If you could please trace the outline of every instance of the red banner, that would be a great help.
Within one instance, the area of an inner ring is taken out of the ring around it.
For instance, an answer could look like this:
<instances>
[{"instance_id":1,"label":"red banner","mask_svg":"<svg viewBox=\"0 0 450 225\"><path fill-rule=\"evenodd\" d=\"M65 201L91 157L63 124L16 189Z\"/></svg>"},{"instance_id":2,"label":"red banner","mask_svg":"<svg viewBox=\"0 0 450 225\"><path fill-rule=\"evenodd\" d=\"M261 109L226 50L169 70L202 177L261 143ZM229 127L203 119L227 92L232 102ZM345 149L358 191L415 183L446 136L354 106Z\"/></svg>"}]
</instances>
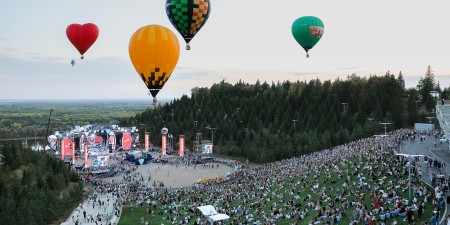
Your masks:
<instances>
[{"instance_id":1,"label":"red banner","mask_svg":"<svg viewBox=\"0 0 450 225\"><path fill-rule=\"evenodd\" d=\"M122 142L122 147L124 150L128 150L131 149L131 133L123 133Z\"/></svg>"},{"instance_id":2,"label":"red banner","mask_svg":"<svg viewBox=\"0 0 450 225\"><path fill-rule=\"evenodd\" d=\"M72 154L72 163L75 164L75 143L74 141L70 141L70 145Z\"/></svg>"},{"instance_id":3,"label":"red banner","mask_svg":"<svg viewBox=\"0 0 450 225\"><path fill-rule=\"evenodd\" d=\"M166 155L166 137L164 134L162 137L162 155Z\"/></svg>"},{"instance_id":4,"label":"red banner","mask_svg":"<svg viewBox=\"0 0 450 225\"><path fill-rule=\"evenodd\" d=\"M180 137L179 140L179 152L180 156L184 156L184 137Z\"/></svg>"},{"instance_id":5,"label":"red banner","mask_svg":"<svg viewBox=\"0 0 450 225\"><path fill-rule=\"evenodd\" d=\"M150 139L149 134L147 131L145 134L144 142L145 150L148 150L149 149L149 145Z\"/></svg>"},{"instance_id":6,"label":"red banner","mask_svg":"<svg viewBox=\"0 0 450 225\"><path fill-rule=\"evenodd\" d=\"M87 168L88 166L88 149L87 145L84 145L84 167Z\"/></svg>"},{"instance_id":7,"label":"red banner","mask_svg":"<svg viewBox=\"0 0 450 225\"><path fill-rule=\"evenodd\" d=\"M102 143L103 142L103 138L100 136L96 136L95 138L95 142L98 143Z\"/></svg>"},{"instance_id":8,"label":"red banner","mask_svg":"<svg viewBox=\"0 0 450 225\"><path fill-rule=\"evenodd\" d=\"M66 137L64 137L61 141L61 160L65 161L63 160L66 158L64 158L66 153L69 152L70 148L69 150L69 146L70 140Z\"/></svg>"}]
</instances>

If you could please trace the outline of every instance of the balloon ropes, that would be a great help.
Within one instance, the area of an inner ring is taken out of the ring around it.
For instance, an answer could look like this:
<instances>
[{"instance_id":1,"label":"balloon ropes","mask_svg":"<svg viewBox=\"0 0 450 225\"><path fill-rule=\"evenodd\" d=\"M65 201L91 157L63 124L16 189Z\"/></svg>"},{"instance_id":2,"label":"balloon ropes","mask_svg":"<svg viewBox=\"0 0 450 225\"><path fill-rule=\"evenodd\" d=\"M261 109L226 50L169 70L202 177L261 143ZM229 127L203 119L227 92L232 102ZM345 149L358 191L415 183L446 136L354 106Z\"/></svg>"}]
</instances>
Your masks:
<instances>
[{"instance_id":1,"label":"balloon ropes","mask_svg":"<svg viewBox=\"0 0 450 225\"><path fill-rule=\"evenodd\" d=\"M95 24L91 23L87 23L82 25L78 24L72 24L68 26L66 30L66 34L69 40L75 47L79 52L81 55L81 59L84 59L84 55L87 50L92 46L97 39L99 34L99 30L97 26Z\"/></svg>"},{"instance_id":2,"label":"balloon ropes","mask_svg":"<svg viewBox=\"0 0 450 225\"><path fill-rule=\"evenodd\" d=\"M148 25L138 29L131 37L129 45L129 54L131 61L139 75L153 97L153 104L156 105L156 96L163 87L171 75L179 59L180 48L178 40L175 34L166 27L158 25Z\"/></svg>"},{"instance_id":3,"label":"balloon ropes","mask_svg":"<svg viewBox=\"0 0 450 225\"><path fill-rule=\"evenodd\" d=\"M324 31L324 27L323 22L319 18L312 16L304 16L296 19L292 25L292 33L296 41L303 47L307 54L306 57L309 58L308 51L316 45L323 35Z\"/></svg>"},{"instance_id":4,"label":"balloon ropes","mask_svg":"<svg viewBox=\"0 0 450 225\"><path fill-rule=\"evenodd\" d=\"M190 45L189 43L205 24L209 16L211 8L210 0L166 0L166 13L170 21L186 42L186 50L190 50Z\"/></svg>"}]
</instances>

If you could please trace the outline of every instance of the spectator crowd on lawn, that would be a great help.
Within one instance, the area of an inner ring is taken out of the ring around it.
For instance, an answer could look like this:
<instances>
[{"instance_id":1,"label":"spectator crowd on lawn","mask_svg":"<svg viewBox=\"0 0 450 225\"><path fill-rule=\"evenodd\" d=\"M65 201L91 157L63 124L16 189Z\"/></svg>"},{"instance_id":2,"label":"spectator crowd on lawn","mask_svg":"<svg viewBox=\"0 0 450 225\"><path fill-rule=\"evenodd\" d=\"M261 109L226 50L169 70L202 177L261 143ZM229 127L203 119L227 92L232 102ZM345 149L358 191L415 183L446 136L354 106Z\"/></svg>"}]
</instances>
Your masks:
<instances>
[{"instance_id":1,"label":"spectator crowd on lawn","mask_svg":"<svg viewBox=\"0 0 450 225\"><path fill-rule=\"evenodd\" d=\"M277 224L281 221L286 221L290 224L335 224L345 219L350 225L363 224L394 224L398 221L406 221L411 224L419 220L434 224L440 216L440 211L445 205L444 195L448 188L448 179L442 168L444 164L436 159L436 163L428 156L424 164L418 159L413 160L411 167L412 187L412 199L408 199L408 159L397 155L401 143L408 140L413 141L415 136L433 135L433 132L426 133L404 129L395 131L384 137L370 137L310 154L261 165L249 167L243 166L234 161L221 159L220 163L226 163L233 166L239 165L239 169L223 178L206 182L197 183L190 187L171 190L156 182L141 183L144 179L143 174L129 173L130 178L120 182L96 182L96 193L106 193L116 197L120 206L135 208L145 207L147 215L142 215L145 220L156 217L162 217L166 224L204 224L205 219L196 207L209 204L214 206L219 213L224 213L232 217L227 221L218 223L229 224ZM432 189L418 179L426 172L430 172L433 182ZM169 160L170 164L186 162L183 158ZM119 206L116 210L116 215L121 215Z\"/></svg>"}]
</instances>

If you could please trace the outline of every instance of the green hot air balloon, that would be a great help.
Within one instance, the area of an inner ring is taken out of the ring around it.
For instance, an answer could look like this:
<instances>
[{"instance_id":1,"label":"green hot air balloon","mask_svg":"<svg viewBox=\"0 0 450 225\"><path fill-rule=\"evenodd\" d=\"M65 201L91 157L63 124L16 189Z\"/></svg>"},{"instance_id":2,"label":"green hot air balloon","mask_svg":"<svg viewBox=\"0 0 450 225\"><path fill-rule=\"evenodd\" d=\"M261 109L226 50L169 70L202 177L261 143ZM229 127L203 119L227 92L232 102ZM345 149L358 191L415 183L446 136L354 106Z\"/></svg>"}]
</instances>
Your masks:
<instances>
[{"instance_id":1,"label":"green hot air balloon","mask_svg":"<svg viewBox=\"0 0 450 225\"><path fill-rule=\"evenodd\" d=\"M189 43L205 24L208 19L210 13L211 7L210 0L166 0L166 13L169 19L172 24L181 35L186 43L186 50L190 50L190 46Z\"/></svg>"},{"instance_id":2,"label":"green hot air balloon","mask_svg":"<svg viewBox=\"0 0 450 225\"><path fill-rule=\"evenodd\" d=\"M307 54L306 57L309 58L308 51L315 46L322 36L324 32L324 27L323 22L319 18L312 16L304 16L296 19L292 25L292 33L296 41L303 47Z\"/></svg>"}]
</instances>

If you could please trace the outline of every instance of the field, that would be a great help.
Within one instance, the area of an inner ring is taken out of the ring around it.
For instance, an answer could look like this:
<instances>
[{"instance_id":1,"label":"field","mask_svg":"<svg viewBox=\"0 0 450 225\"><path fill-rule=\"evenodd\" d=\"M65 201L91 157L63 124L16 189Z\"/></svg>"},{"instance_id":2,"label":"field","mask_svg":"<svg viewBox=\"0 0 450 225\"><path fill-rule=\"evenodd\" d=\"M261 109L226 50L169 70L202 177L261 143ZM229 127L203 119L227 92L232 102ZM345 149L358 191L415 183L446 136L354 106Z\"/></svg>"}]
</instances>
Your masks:
<instances>
[{"instance_id":1,"label":"field","mask_svg":"<svg viewBox=\"0 0 450 225\"><path fill-rule=\"evenodd\" d=\"M102 124L109 125L118 124L121 119L128 118L137 114L152 106L151 100L147 101L141 100L22 100L10 101L2 100L0 103L0 139L29 138L37 136L41 138L45 136L50 110L53 109L50 125L50 131L63 130L72 129L75 125Z\"/></svg>"},{"instance_id":2,"label":"field","mask_svg":"<svg viewBox=\"0 0 450 225\"><path fill-rule=\"evenodd\" d=\"M286 209L298 205L301 211L308 207L309 212L305 218L298 223L301 224L307 224L315 218L320 210L326 210L332 204L339 206L346 200L342 199L337 201L333 198L338 196L344 192L344 183L346 183L347 190L343 196L349 202L357 202L361 200L356 196L364 196L364 205L370 210L375 209L372 205L373 201L371 197L371 188L364 189L352 184L358 183L358 176L348 176L339 177L338 171L346 171L347 174L354 169L354 166L359 162L354 158L346 162L341 162L338 166L339 170L331 166L328 174L324 173L311 173L305 177L296 177L292 180L286 180L274 185L270 189L270 193L249 193L250 195L255 194L255 196L266 196L267 204L250 200L245 205L241 199L236 199L232 201L232 205L236 207L240 205L247 209L249 214L252 214L254 219L264 223L266 220L259 215L270 215L280 208ZM151 221L151 224L172 224L164 217L170 216L168 205L161 205L161 201L156 200L157 204L155 209L146 205L143 207L130 209L130 202L123 209L122 216L118 225L124 225L139 224L141 216L146 220ZM381 163L378 169L374 168L376 179L370 179L370 170L363 170L361 174L366 177L366 182L372 188L378 186L378 190L392 191L392 187L397 186L400 195L404 198L408 198L407 175L405 168L400 168L401 179L391 176L387 173L387 169L394 165L387 163ZM186 205L178 205L172 212L176 211L183 215L190 215L189 224L193 224L198 217L196 214L189 212ZM326 193L326 196L330 196L332 200L328 200L324 197L319 211L306 206L307 202L317 202L319 197L318 192ZM428 202L425 209L423 219L417 219L417 211L415 214L415 222L430 221L434 207ZM355 208L350 206L345 210L345 214L337 224L349 224L351 220L356 219L352 217ZM283 215L277 222L277 224L292 224L299 214L297 213L290 219L286 219ZM389 225L394 219L400 224L407 224L404 217L396 217L388 220ZM412 184L416 187L420 185L428 189L428 194L431 194L432 189L424 183L419 183ZM218 199L215 203L210 202L206 204L215 204L221 207L225 205L223 200ZM392 208L393 204L384 203L383 206L385 210ZM315 188L312 187L315 181L318 181L319 187ZM216 187L227 188L227 184L221 184ZM230 215L231 219L226 224L232 224L233 215ZM417 197L419 201L423 201L424 197ZM307 201L303 201L307 196L311 196ZM205 194L197 193L197 197ZM363 165L368 161L364 160L361 165ZM147 208L151 211L147 215ZM183 198L188 197L184 194ZM399 181L403 181L402 185ZM245 221L241 218L241 222ZM322 224L326 223L322 220Z\"/></svg>"}]
</instances>

